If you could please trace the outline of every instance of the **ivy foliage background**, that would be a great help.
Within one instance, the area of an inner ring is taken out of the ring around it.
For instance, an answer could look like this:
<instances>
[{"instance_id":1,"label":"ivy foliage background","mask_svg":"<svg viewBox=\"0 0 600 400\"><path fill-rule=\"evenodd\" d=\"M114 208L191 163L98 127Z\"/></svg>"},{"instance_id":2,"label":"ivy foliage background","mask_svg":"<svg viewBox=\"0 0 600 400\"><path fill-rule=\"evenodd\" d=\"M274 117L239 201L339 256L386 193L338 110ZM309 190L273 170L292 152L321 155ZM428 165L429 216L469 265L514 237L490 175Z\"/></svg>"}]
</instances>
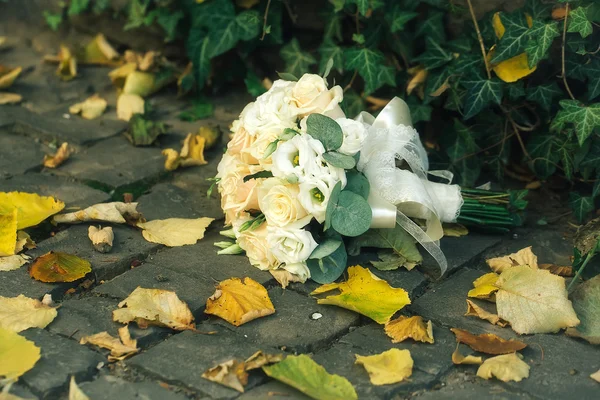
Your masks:
<instances>
[{"instance_id":1,"label":"ivy foliage background","mask_svg":"<svg viewBox=\"0 0 600 400\"><path fill-rule=\"evenodd\" d=\"M181 41L193 66L193 72L180 80L183 91L210 92L234 85L245 85L253 97L263 92L262 77L276 78L278 71L299 76L306 72L323 73L330 58L335 63L329 79L345 88L344 110L350 117L365 109L376 112L393 96L403 97L410 105L414 123L422 134L434 168L449 168L454 172L460 185L471 187L487 179L502 181L506 175L519 178L568 182L571 206L580 222L590 215L600 197L600 2L593 0L527 0L523 8L510 12L497 10L476 21L469 1L431 0L323 0L319 12L323 27L319 31L299 28L295 9L303 5L291 0L133 0L123 9L113 10L110 0L73 0L64 4L62 14L45 14L49 26L56 27L69 16L87 13L122 15L127 19L125 29L156 25L164 29L165 41ZM464 20L461 34L449 35L448 20Z\"/></svg>"}]
</instances>

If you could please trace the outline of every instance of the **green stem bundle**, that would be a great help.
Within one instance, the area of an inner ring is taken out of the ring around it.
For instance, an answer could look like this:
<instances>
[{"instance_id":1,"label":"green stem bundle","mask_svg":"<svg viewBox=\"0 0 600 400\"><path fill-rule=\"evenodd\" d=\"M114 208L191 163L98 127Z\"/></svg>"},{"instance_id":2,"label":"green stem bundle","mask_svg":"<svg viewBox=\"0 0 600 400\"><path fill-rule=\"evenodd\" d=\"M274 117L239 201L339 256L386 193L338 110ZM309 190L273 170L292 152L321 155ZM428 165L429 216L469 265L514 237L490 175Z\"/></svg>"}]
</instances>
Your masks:
<instances>
[{"instance_id":1,"label":"green stem bundle","mask_svg":"<svg viewBox=\"0 0 600 400\"><path fill-rule=\"evenodd\" d=\"M473 189L461 189L464 202L459 215L457 222L464 225L481 227L494 232L507 232L512 228L522 224L522 218L515 212L524 209L526 203L519 205L513 204L513 197L510 192L494 192L485 190Z\"/></svg>"}]
</instances>

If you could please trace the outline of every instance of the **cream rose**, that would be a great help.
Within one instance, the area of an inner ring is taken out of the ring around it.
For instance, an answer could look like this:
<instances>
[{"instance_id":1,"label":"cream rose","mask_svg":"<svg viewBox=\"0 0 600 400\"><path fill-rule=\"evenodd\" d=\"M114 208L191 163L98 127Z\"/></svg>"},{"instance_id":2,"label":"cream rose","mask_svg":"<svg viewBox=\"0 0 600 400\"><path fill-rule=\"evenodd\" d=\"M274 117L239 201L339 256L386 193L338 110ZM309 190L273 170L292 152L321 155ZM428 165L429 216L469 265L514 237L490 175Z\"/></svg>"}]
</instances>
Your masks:
<instances>
[{"instance_id":1,"label":"cream rose","mask_svg":"<svg viewBox=\"0 0 600 400\"><path fill-rule=\"evenodd\" d=\"M291 96L292 100L298 109L298 113L300 117L313 113L319 113L329 115L330 113L339 118L341 110L338 105L343 99L343 89L338 85L328 90L326 80L320 76L315 74L304 74L296 83L291 91Z\"/></svg>"},{"instance_id":2,"label":"cream rose","mask_svg":"<svg viewBox=\"0 0 600 400\"><path fill-rule=\"evenodd\" d=\"M248 175L258 172L258 167L245 164L237 157L226 153L217 167L218 190L221 195L221 205L226 217L226 225L229 225L242 211L251 210L259 209L257 186L259 180L250 180L244 183L243 178Z\"/></svg>"},{"instance_id":3,"label":"cream rose","mask_svg":"<svg viewBox=\"0 0 600 400\"><path fill-rule=\"evenodd\" d=\"M242 125L248 132L251 136L259 136L258 141L263 136L276 137L286 128L291 128L295 127L298 114L298 110L291 101L291 87L296 83L277 80L269 91L258 97L251 107L246 107L240 117Z\"/></svg>"},{"instance_id":4,"label":"cream rose","mask_svg":"<svg viewBox=\"0 0 600 400\"><path fill-rule=\"evenodd\" d=\"M352 156L360 151L367 134L367 131L363 123L351 119L343 118L338 118L336 121L342 129L343 133L343 140L342 145L337 151L343 154Z\"/></svg>"},{"instance_id":5,"label":"cream rose","mask_svg":"<svg viewBox=\"0 0 600 400\"><path fill-rule=\"evenodd\" d=\"M227 146L227 154L234 155L240 157L240 160L248 164L258 164L259 160L252 155L252 147L256 141L257 136L252 136L244 127L241 120L235 120L232 125L232 130L233 135Z\"/></svg>"},{"instance_id":6,"label":"cream rose","mask_svg":"<svg viewBox=\"0 0 600 400\"><path fill-rule=\"evenodd\" d=\"M318 245L309 231L302 229L291 229L268 226L267 231L267 242L274 256L281 262L287 265L301 263L305 262L313 251Z\"/></svg>"},{"instance_id":7,"label":"cream rose","mask_svg":"<svg viewBox=\"0 0 600 400\"><path fill-rule=\"evenodd\" d=\"M263 223L259 228L252 230L246 230L240 233L237 241L239 245L245 252L251 264L256 267L262 270L274 269L279 266L280 262L276 258L269 248L267 241L267 224Z\"/></svg>"},{"instance_id":8,"label":"cream rose","mask_svg":"<svg viewBox=\"0 0 600 400\"><path fill-rule=\"evenodd\" d=\"M311 275L306 263L302 262L303 263L284 264L281 268L298 277L303 284Z\"/></svg>"},{"instance_id":9,"label":"cream rose","mask_svg":"<svg viewBox=\"0 0 600 400\"><path fill-rule=\"evenodd\" d=\"M265 217L269 225L275 227L296 226L300 227L306 225L311 217L307 213L298 200L299 192L299 188L297 184L290 184L283 180L276 178L269 178L262 181L258 187L258 196L259 206Z\"/></svg>"}]
</instances>

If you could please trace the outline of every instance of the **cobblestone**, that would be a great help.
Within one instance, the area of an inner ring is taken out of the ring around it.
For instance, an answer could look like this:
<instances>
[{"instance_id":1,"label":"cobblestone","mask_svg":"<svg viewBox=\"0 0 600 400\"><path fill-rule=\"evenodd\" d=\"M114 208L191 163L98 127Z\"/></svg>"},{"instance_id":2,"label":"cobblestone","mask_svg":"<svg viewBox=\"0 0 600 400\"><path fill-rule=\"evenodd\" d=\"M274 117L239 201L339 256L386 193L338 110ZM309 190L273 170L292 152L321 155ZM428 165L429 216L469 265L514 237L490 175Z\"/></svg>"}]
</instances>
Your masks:
<instances>
[{"instance_id":1,"label":"cobblestone","mask_svg":"<svg viewBox=\"0 0 600 400\"><path fill-rule=\"evenodd\" d=\"M246 392L236 399L241 400L264 400L269 399L278 400L282 399L289 400L307 400L312 399L301 392L291 387L277 381L270 381L266 383Z\"/></svg>"},{"instance_id":2,"label":"cobblestone","mask_svg":"<svg viewBox=\"0 0 600 400\"><path fill-rule=\"evenodd\" d=\"M188 398L182 394L176 393L164 388L157 384L148 382L129 382L119 378L109 375L103 375L91 382L84 382L79 385L82 390L90 399L97 400L137 400L141 399L148 400L184 400Z\"/></svg>"},{"instance_id":3,"label":"cobblestone","mask_svg":"<svg viewBox=\"0 0 600 400\"><path fill-rule=\"evenodd\" d=\"M62 298L66 290L73 286L72 284L53 284L45 283L33 280L29 275L26 264L20 268L12 271L2 272L0 278L0 296L14 297L20 294L33 298L41 299L46 294L51 294L54 300Z\"/></svg>"},{"instance_id":4,"label":"cobblestone","mask_svg":"<svg viewBox=\"0 0 600 400\"><path fill-rule=\"evenodd\" d=\"M45 153L42 146L30 139L7 133L6 128L0 128L0 149L4 149L0 162L0 178L15 175L22 174L28 171L41 167L42 161Z\"/></svg>"}]
</instances>

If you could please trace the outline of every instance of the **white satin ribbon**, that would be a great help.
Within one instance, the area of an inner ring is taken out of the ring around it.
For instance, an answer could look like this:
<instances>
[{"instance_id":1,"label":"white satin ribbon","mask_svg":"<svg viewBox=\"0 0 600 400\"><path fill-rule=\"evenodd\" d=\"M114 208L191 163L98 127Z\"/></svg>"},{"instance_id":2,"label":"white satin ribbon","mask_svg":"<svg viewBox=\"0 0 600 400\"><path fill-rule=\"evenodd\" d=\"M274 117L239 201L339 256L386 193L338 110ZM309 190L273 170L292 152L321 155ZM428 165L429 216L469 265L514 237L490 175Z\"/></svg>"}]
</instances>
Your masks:
<instances>
[{"instance_id":1,"label":"white satin ribbon","mask_svg":"<svg viewBox=\"0 0 600 400\"><path fill-rule=\"evenodd\" d=\"M427 181L428 174L440 177L450 182L453 175L448 171L429 171L428 158L417 131L413 129L408 105L400 98L394 97L376 118L365 112L361 112L355 119L368 125L368 134L361 151L358 169L364 173L372 186L368 201L373 211L372 228L393 228L397 223L416 239L432 256L439 263L442 276L447 268L447 262L437 242L443 235L442 222L452 222L456 220L463 202L459 186ZM425 231L409 218L425 219L426 225ZM410 170L398 168L398 163L405 164Z\"/></svg>"}]
</instances>

